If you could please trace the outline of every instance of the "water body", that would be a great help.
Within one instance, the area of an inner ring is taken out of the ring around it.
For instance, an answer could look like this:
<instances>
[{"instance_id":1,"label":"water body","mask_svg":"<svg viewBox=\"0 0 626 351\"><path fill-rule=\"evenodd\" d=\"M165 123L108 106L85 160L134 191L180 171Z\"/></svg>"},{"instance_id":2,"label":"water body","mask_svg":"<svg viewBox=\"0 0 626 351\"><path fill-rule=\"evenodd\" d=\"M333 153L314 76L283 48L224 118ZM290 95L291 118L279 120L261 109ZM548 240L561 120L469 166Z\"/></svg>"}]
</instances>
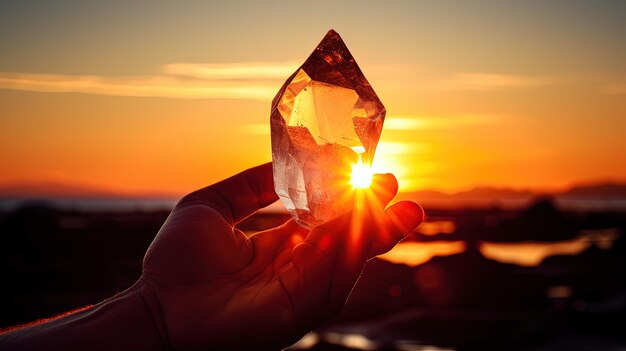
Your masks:
<instances>
[{"instance_id":1,"label":"water body","mask_svg":"<svg viewBox=\"0 0 626 351\"><path fill-rule=\"evenodd\" d=\"M515 264L521 266L537 266L546 258L557 255L576 255L593 246L606 250L610 249L615 241L619 238L621 233L615 227L606 229L588 230L581 231L576 239L553 242L537 242L529 241L508 243L480 242L478 249L485 258L504 263ZM443 257L464 252L468 249L465 241L447 241L419 242L412 241L400 243L389 252L378 257L389 262L415 267L425 263L437 256ZM445 227L450 226L446 223Z\"/></svg>"}]
</instances>

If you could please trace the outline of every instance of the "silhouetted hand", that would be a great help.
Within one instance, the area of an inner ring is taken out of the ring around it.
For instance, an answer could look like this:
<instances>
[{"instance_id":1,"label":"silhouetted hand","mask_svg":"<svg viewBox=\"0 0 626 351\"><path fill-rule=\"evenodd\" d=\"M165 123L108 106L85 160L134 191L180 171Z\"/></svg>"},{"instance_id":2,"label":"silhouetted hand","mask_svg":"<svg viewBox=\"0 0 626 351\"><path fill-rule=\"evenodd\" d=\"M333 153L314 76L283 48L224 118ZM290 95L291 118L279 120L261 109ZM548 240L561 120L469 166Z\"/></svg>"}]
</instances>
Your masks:
<instances>
[{"instance_id":1,"label":"silhouetted hand","mask_svg":"<svg viewBox=\"0 0 626 351\"><path fill-rule=\"evenodd\" d=\"M223 349L259 346L279 348L288 346L317 326L335 316L344 304L368 259L388 251L400 240L412 232L422 219L423 213L419 206L411 202L401 202L383 210L397 192L397 182L391 174L374 176L371 190L360 190L361 203L352 212L306 232L291 220L278 227L247 236L234 225L259 209L278 200L273 187L271 164L265 164L188 195L175 208L157 235L145 256L142 280L152 288L160 306L150 306L155 318L162 318L170 344L175 350L205 348Z\"/></svg>"},{"instance_id":2,"label":"silhouetted hand","mask_svg":"<svg viewBox=\"0 0 626 351\"><path fill-rule=\"evenodd\" d=\"M371 189L355 191L354 210L307 232L291 220L278 227L249 236L235 228L235 224L259 209L277 200L273 187L271 164L264 164L184 197L170 214L145 255L142 276L131 288L97 305L54 319L0 334L0 349L21 350L108 350L279 349L287 346L337 314L347 299L367 260L389 250L400 240L412 232L422 219L423 213L419 206L411 202L400 202L384 209L397 192L397 182L392 175L374 175Z\"/></svg>"}]
</instances>

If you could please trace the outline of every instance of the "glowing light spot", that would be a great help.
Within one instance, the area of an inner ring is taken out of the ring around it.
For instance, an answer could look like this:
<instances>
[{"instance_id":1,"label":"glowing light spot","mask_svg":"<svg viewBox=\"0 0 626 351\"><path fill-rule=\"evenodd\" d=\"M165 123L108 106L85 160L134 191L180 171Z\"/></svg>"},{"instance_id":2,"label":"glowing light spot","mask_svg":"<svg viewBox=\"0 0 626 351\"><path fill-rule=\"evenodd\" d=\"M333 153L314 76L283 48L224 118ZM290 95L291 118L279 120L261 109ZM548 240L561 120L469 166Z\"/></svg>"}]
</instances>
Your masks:
<instances>
[{"instance_id":1,"label":"glowing light spot","mask_svg":"<svg viewBox=\"0 0 626 351\"><path fill-rule=\"evenodd\" d=\"M352 171L350 184L355 188L367 188L370 186L372 179L372 171L370 167L364 165L360 157L359 156L359 161L352 167Z\"/></svg>"}]
</instances>

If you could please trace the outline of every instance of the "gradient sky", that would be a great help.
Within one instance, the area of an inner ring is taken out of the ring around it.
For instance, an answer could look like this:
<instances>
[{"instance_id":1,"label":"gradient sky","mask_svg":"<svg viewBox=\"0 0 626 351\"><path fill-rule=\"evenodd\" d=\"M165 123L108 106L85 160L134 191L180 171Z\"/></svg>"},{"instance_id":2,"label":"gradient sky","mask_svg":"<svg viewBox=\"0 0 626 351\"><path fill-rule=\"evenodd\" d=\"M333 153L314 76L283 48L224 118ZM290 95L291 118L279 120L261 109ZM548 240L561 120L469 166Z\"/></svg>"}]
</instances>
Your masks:
<instances>
[{"instance_id":1,"label":"gradient sky","mask_svg":"<svg viewBox=\"0 0 626 351\"><path fill-rule=\"evenodd\" d=\"M62 183L99 187L129 194L182 194L271 159L269 131L270 100L293 70L308 56L330 27L339 32L389 112L375 161L376 168L397 174L402 190L431 189L454 191L481 185L559 189L575 183L626 178L626 1L343 1L339 3L320 1L0 1L0 185L23 183Z\"/></svg>"}]
</instances>

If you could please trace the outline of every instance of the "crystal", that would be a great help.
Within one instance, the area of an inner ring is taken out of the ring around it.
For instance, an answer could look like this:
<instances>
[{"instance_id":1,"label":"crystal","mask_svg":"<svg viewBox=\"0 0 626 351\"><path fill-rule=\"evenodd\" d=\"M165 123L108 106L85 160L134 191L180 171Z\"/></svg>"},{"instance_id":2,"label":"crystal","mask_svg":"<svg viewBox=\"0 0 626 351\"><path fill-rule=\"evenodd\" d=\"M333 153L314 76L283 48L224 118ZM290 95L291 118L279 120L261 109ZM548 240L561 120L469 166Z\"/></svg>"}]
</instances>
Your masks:
<instances>
[{"instance_id":1,"label":"crystal","mask_svg":"<svg viewBox=\"0 0 626 351\"><path fill-rule=\"evenodd\" d=\"M352 206L350 176L353 166L360 162L370 166L381 133L386 110L358 66L339 34L330 30L305 62L284 84L272 101L271 126L273 172L276 192L295 220L303 227L309 229L350 210Z\"/></svg>"}]
</instances>

